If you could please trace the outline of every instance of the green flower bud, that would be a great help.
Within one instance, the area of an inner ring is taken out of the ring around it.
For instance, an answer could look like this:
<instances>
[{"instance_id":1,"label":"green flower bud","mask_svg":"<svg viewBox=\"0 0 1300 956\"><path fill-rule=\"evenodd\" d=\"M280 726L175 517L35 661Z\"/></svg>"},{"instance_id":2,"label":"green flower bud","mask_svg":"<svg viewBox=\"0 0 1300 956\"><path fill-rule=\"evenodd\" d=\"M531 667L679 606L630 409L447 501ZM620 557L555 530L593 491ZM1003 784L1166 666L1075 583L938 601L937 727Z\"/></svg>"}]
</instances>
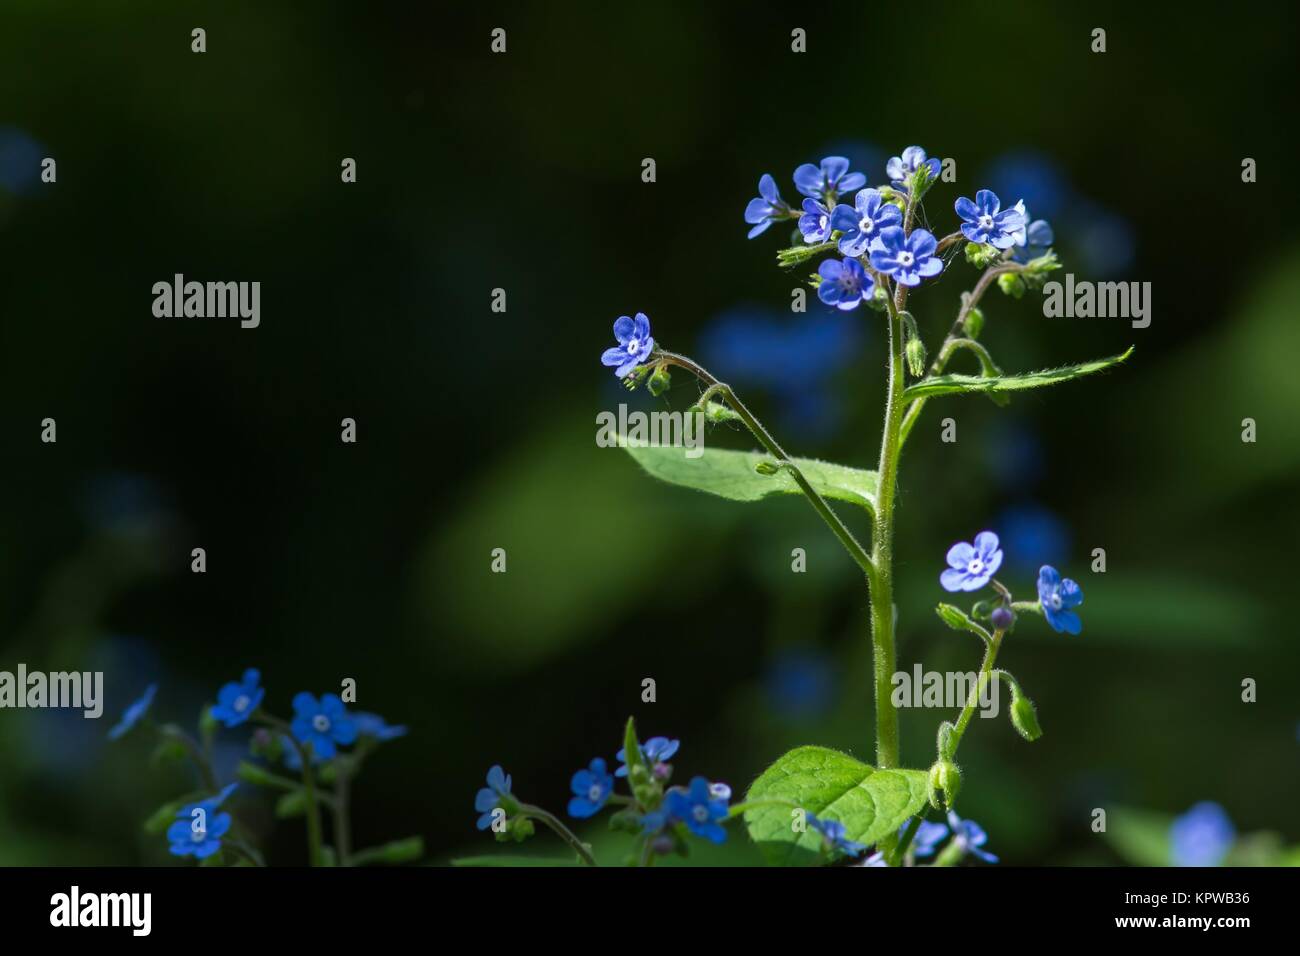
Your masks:
<instances>
[{"instance_id":1,"label":"green flower bud","mask_svg":"<svg viewBox=\"0 0 1300 956\"><path fill-rule=\"evenodd\" d=\"M658 397L670 388L671 378L666 366L662 365L657 365L647 381L647 388L651 395Z\"/></svg>"},{"instance_id":2,"label":"green flower bud","mask_svg":"<svg viewBox=\"0 0 1300 956\"><path fill-rule=\"evenodd\" d=\"M1024 281L1018 273L1004 273L998 277L998 284L1000 289L1006 294L1012 296L1017 299L1022 298L1026 290L1026 286Z\"/></svg>"},{"instance_id":3,"label":"green flower bud","mask_svg":"<svg viewBox=\"0 0 1300 956\"><path fill-rule=\"evenodd\" d=\"M963 332L965 336L971 339L977 339L982 331L984 324L984 316L981 310L977 308L971 308L963 322Z\"/></svg>"},{"instance_id":4,"label":"green flower bud","mask_svg":"<svg viewBox=\"0 0 1300 956\"><path fill-rule=\"evenodd\" d=\"M768 476L774 476L780 471L780 467L776 462L768 460L761 460L754 467L756 472L761 475Z\"/></svg>"},{"instance_id":5,"label":"green flower bud","mask_svg":"<svg viewBox=\"0 0 1300 956\"><path fill-rule=\"evenodd\" d=\"M909 371L914 378L919 378L924 374L926 361L926 348L919 335L919 331L914 318L910 313L905 311L899 316L902 320L905 337L905 355Z\"/></svg>"},{"instance_id":6,"label":"green flower bud","mask_svg":"<svg viewBox=\"0 0 1300 956\"><path fill-rule=\"evenodd\" d=\"M1011 706L1011 719L1017 731L1028 741L1034 741L1042 736L1042 731L1037 719L1036 710L1031 700L1019 692L1018 687L1013 686L1013 698Z\"/></svg>"},{"instance_id":7,"label":"green flower bud","mask_svg":"<svg viewBox=\"0 0 1300 956\"><path fill-rule=\"evenodd\" d=\"M971 612L971 616L978 620L989 620L994 605L990 601L982 600L975 603L972 607Z\"/></svg>"},{"instance_id":8,"label":"green flower bud","mask_svg":"<svg viewBox=\"0 0 1300 956\"><path fill-rule=\"evenodd\" d=\"M875 288L872 298L867 303L868 307L879 312L886 312L888 308L888 294L884 289L882 285L878 284Z\"/></svg>"},{"instance_id":9,"label":"green flower bud","mask_svg":"<svg viewBox=\"0 0 1300 956\"><path fill-rule=\"evenodd\" d=\"M1000 255L1000 251L989 245L972 242L967 242L964 248L964 252L966 259L971 265L981 269L986 267L996 260Z\"/></svg>"},{"instance_id":10,"label":"green flower bud","mask_svg":"<svg viewBox=\"0 0 1300 956\"><path fill-rule=\"evenodd\" d=\"M962 775L957 765L947 758L942 758L934 763L929 772L927 787L927 797L932 807L941 810L952 806L962 785Z\"/></svg>"}]
</instances>

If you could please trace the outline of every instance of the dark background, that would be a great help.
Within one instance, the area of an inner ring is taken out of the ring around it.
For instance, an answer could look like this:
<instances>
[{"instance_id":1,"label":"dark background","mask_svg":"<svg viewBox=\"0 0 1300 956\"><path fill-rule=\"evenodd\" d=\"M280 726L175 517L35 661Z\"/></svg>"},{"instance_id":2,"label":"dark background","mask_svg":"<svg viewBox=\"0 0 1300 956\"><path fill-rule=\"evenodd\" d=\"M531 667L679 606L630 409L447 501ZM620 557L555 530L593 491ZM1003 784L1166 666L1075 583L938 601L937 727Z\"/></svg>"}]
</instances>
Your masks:
<instances>
[{"instance_id":1,"label":"dark background","mask_svg":"<svg viewBox=\"0 0 1300 956\"><path fill-rule=\"evenodd\" d=\"M963 748L964 807L1007 863L1138 862L1141 841L1102 840L1088 828L1092 807L1158 822L1200 800L1216 800L1265 847L1295 841L1298 728L1294 586L1300 467L1293 8L1282 4L1203 14L1186 5L930 4L887 12L875 3L772 9L673 2L617 6L288 3L14 3L0 13L0 482L0 668L105 670L108 706L101 722L62 712L0 711L0 863L161 863L171 858L138 824L191 782L181 767L151 767L143 733L109 747L103 733L149 680L160 682L155 715L189 724L222 683L260 666L272 710L355 677L362 705L412 729L372 760L356 791L356 845L421 833L434 861L493 849L473 828L472 797L490 763L503 762L522 798L562 810L572 770L617 749L624 719L683 740L677 773L730 781L738 792L788 746L817 742L872 759L866 595L847 558L801 500L735 505L652 483L621 452L594 447L595 413L618 404L662 407L641 392L626 400L598 359L615 316L645 310L662 345L694 355L736 387L793 453L874 467L883 387L883 325L876 313L790 315L790 291L802 278L774 267L784 228L747 242L741 213L765 171L793 201L792 168L839 151L879 184L885 160L913 142L957 162L957 181L933 189L925 213L940 235L954 228L953 199L987 185L1054 222L1058 251L1075 278L1150 281L1154 322L1043 318L1038 298L987 297L985 341L1005 368L1024 371L1138 348L1127 366L1104 377L1020 396L1004 411L977 397L934 401L910 441L902 468L897 551L901 668L976 669L978 647L933 618L944 550L987 526L1002 533L1009 566L998 576L1028 600L1038 563L1051 562L1084 586L1084 634L1073 639L1026 620L1001 657L1037 702L1046 737L1029 746L1003 721L977 721ZM262 282L262 323L153 318L151 285L178 272L195 279ZM933 349L977 274L960 259L910 303ZM303 862L301 820L272 826L268 799L250 793L237 806L276 862ZM905 764L927 767L941 710L903 713ZM751 863L758 856L740 835L697 859ZM666 407L686 407L699 390L678 373ZM227 773L247 738L247 728L221 734ZM746 434L723 428L709 443L749 448ZM958 443L940 444L938 421L957 418ZM58 184L38 182L43 156L57 158ZM494 26L508 29L508 54L488 52ZM356 446L338 440L343 416L360 423ZM789 573L793 546L807 548L808 574ZM358 183L339 183L341 158L357 158ZM640 703L641 678L657 679L658 703ZM808 53L789 52L792 28L808 30ZM208 573L189 573L194 546L207 549ZM508 573L488 572L494 547L507 549ZM207 54L189 52L193 27L207 29ZM38 440L44 417L57 419L58 444ZM1258 183L1241 183L1242 158L1258 160ZM1107 53L1089 52L1093 27L1107 29ZM1258 703L1240 702L1244 677L1259 681ZM494 287L508 290L507 314L488 309ZM1106 548L1108 572L1089 572L1093 548ZM642 158L656 159L658 182L641 182ZM1239 440L1244 417L1258 423L1256 444Z\"/></svg>"}]
</instances>

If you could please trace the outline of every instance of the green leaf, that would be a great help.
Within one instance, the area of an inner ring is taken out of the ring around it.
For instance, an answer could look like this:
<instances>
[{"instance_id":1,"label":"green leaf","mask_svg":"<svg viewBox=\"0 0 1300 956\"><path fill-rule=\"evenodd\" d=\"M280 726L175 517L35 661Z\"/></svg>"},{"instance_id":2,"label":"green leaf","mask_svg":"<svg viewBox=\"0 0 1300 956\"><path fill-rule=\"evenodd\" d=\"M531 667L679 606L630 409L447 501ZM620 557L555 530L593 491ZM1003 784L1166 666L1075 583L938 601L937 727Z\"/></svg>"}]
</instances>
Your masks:
<instances>
[{"instance_id":1,"label":"green leaf","mask_svg":"<svg viewBox=\"0 0 1300 956\"><path fill-rule=\"evenodd\" d=\"M1075 379L1107 369L1125 361L1133 351L1131 347L1122 354L1076 365L1044 370L1017 375L1005 375L993 377L958 374L943 375L926 379L907 387L904 391L904 401L911 401L919 398L947 394L978 392L982 393L1016 391L1052 385Z\"/></svg>"},{"instance_id":2,"label":"green leaf","mask_svg":"<svg viewBox=\"0 0 1300 956\"><path fill-rule=\"evenodd\" d=\"M452 866L463 867L573 867L584 865L576 858L549 858L517 855L483 856L456 858L450 861Z\"/></svg>"},{"instance_id":3,"label":"green leaf","mask_svg":"<svg viewBox=\"0 0 1300 956\"><path fill-rule=\"evenodd\" d=\"M277 801L275 808L275 816L280 819L286 819L305 814L307 809L307 802L305 790L299 789L282 795Z\"/></svg>"},{"instance_id":4,"label":"green leaf","mask_svg":"<svg viewBox=\"0 0 1300 956\"><path fill-rule=\"evenodd\" d=\"M1129 807L1115 806L1108 813L1104 834L1107 841L1118 854L1129 864L1139 866L1171 866L1170 828L1173 822L1171 815Z\"/></svg>"},{"instance_id":5,"label":"green leaf","mask_svg":"<svg viewBox=\"0 0 1300 956\"><path fill-rule=\"evenodd\" d=\"M761 474L755 469L761 464L774 462L772 456L757 452L745 452L706 448L698 458L687 458L683 448L666 446L638 447L627 446L626 451L652 476L669 483L710 493L735 501L755 501L774 495L803 493L784 468L774 475ZM874 509L879 477L875 472L812 459L792 459L815 490L824 497Z\"/></svg>"},{"instance_id":6,"label":"green leaf","mask_svg":"<svg viewBox=\"0 0 1300 956\"><path fill-rule=\"evenodd\" d=\"M624 761L628 769L628 781L633 794L641 806L648 807L656 804L658 795L651 771L642 754L636 732L634 718L630 716L625 727L624 748Z\"/></svg>"},{"instance_id":7,"label":"green leaf","mask_svg":"<svg viewBox=\"0 0 1300 956\"><path fill-rule=\"evenodd\" d=\"M152 835L159 835L166 831L177 818L177 814L184 804L180 800L161 805L143 824L143 830Z\"/></svg>"},{"instance_id":8,"label":"green leaf","mask_svg":"<svg viewBox=\"0 0 1300 956\"><path fill-rule=\"evenodd\" d=\"M803 746L790 751L776 761L754 782L745 798L746 803L768 800L789 802L813 814L844 823L848 839L870 845L891 834L925 805L927 776L925 771L906 769L878 770L838 751L816 746ZM812 865L821 861L821 836L814 831L794 833L792 809L779 806L757 806L743 813L749 833L770 865Z\"/></svg>"}]
</instances>

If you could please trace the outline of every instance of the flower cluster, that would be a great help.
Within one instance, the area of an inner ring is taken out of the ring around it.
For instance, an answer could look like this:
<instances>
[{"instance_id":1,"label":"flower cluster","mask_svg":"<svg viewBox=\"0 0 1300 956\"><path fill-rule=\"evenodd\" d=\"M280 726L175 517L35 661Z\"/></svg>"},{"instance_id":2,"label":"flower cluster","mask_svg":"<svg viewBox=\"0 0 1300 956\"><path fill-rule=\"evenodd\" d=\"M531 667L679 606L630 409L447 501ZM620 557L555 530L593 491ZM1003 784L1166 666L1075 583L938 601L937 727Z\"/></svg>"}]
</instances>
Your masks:
<instances>
[{"instance_id":1,"label":"flower cluster","mask_svg":"<svg viewBox=\"0 0 1300 956\"><path fill-rule=\"evenodd\" d=\"M1003 556L998 535L991 531L983 531L977 535L972 543L958 541L948 551L946 559L949 566L940 573L940 584L948 592L970 592L979 590L992 582L1001 595L1001 603L988 614L998 630L1008 630L1014 620L1009 593L993 577L1002 564ZM1051 627L1059 633L1079 634L1083 624L1073 609L1083 602L1082 590L1076 582L1068 578L1063 579L1054 567L1045 564L1040 570L1037 585L1038 602L1035 609L1041 612Z\"/></svg>"},{"instance_id":2,"label":"flower cluster","mask_svg":"<svg viewBox=\"0 0 1300 956\"><path fill-rule=\"evenodd\" d=\"M1000 858L982 848L987 841L987 833L974 821L962 819L950 809L947 814L947 824L921 820L908 849L909 854L918 860L935 856L941 844L951 835L952 839L939 857L938 865L950 865L971 854L987 863L997 864ZM883 851L877 851L865 859L861 865L869 867L887 867ZM898 830L898 838L902 840L910 823L904 823Z\"/></svg>"}]
</instances>

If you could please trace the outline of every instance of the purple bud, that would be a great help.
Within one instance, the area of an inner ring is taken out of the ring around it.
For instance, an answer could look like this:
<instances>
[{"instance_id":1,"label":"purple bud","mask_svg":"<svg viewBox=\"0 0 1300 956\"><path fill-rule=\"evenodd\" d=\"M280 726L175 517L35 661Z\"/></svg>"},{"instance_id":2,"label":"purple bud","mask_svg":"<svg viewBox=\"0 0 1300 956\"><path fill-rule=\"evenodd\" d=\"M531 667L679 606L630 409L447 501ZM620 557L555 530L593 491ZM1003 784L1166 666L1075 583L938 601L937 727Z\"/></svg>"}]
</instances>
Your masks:
<instances>
[{"instance_id":1,"label":"purple bud","mask_svg":"<svg viewBox=\"0 0 1300 956\"><path fill-rule=\"evenodd\" d=\"M991 623L996 630L1005 631L1011 627L1014 621L1014 615L1010 608L1000 605L991 612Z\"/></svg>"},{"instance_id":2,"label":"purple bud","mask_svg":"<svg viewBox=\"0 0 1300 956\"><path fill-rule=\"evenodd\" d=\"M654 765L652 773L655 779L661 782L667 781L671 777L672 769L670 765L664 762L659 762Z\"/></svg>"}]
</instances>

